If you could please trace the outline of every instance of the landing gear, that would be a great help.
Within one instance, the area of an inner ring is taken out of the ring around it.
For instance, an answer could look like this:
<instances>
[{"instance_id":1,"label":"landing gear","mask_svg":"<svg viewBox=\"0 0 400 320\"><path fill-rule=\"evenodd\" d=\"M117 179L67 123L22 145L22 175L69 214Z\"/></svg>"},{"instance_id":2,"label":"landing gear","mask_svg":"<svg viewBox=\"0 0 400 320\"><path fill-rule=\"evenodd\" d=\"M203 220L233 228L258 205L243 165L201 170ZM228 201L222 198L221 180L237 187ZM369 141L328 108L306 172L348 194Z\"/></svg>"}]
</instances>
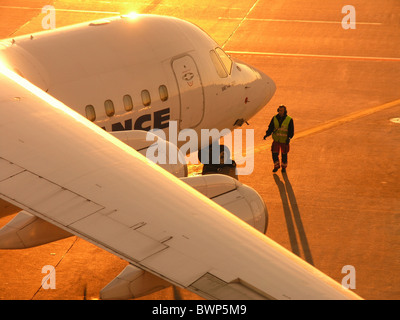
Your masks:
<instances>
[{"instance_id":1,"label":"landing gear","mask_svg":"<svg viewBox=\"0 0 400 320\"><path fill-rule=\"evenodd\" d=\"M231 158L231 154L229 148L223 145L216 144L212 144L207 148L205 148L199 151L199 159L202 164L203 162L203 169L202 174L223 174L228 175L234 178L238 179L236 172L236 163Z\"/></svg>"}]
</instances>

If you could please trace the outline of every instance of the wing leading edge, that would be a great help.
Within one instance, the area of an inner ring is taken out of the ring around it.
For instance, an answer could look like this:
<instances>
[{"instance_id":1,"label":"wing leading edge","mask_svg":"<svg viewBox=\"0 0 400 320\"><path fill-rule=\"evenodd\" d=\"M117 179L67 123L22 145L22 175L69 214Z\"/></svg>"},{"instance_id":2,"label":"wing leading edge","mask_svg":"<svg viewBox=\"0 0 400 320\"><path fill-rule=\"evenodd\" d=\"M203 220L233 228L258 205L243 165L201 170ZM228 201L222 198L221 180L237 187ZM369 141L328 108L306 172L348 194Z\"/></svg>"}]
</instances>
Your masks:
<instances>
[{"instance_id":1,"label":"wing leading edge","mask_svg":"<svg viewBox=\"0 0 400 320\"><path fill-rule=\"evenodd\" d=\"M343 288L339 284L228 212L172 175L150 162L138 153L5 67L0 68L0 197L55 225L123 258L139 268L209 299L360 299L356 294Z\"/></svg>"}]
</instances>

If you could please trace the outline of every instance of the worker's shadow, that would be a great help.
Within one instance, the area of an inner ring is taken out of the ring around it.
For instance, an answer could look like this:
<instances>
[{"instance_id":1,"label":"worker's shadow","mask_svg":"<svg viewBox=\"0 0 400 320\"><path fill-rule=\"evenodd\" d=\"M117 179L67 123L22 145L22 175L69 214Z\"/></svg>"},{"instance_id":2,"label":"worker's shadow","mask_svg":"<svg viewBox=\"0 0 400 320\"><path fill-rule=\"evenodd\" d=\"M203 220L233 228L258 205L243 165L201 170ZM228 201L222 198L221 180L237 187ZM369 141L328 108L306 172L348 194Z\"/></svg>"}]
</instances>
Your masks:
<instances>
[{"instance_id":1,"label":"worker's shadow","mask_svg":"<svg viewBox=\"0 0 400 320\"><path fill-rule=\"evenodd\" d=\"M282 174L284 181L283 183L277 174L273 175L275 182L278 187L283 206L284 213L286 221L292 252L300 257L301 257L299 243L297 239L295 229L296 227L299 235L300 243L303 250L305 260L313 266L313 261L310 249L302 222L296 198L291 184L286 172Z\"/></svg>"}]
</instances>

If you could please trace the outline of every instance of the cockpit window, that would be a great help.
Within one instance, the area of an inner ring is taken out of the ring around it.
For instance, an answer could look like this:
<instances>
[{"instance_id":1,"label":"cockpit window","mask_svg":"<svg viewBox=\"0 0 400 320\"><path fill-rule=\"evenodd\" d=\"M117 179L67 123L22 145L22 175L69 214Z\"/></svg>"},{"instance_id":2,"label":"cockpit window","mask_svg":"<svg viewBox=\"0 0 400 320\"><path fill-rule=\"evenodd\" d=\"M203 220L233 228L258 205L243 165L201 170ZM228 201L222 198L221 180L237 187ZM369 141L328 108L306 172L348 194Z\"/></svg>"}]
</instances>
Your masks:
<instances>
[{"instance_id":1,"label":"cockpit window","mask_svg":"<svg viewBox=\"0 0 400 320\"><path fill-rule=\"evenodd\" d=\"M225 67L226 70L229 75L231 74L232 66L233 63L229 56L220 48L216 48L215 52L216 51Z\"/></svg>"},{"instance_id":2,"label":"cockpit window","mask_svg":"<svg viewBox=\"0 0 400 320\"><path fill-rule=\"evenodd\" d=\"M228 75L221 61L218 57L216 52L213 50L210 51L210 56L212 61L219 76L219 77L224 78L226 78Z\"/></svg>"}]
</instances>

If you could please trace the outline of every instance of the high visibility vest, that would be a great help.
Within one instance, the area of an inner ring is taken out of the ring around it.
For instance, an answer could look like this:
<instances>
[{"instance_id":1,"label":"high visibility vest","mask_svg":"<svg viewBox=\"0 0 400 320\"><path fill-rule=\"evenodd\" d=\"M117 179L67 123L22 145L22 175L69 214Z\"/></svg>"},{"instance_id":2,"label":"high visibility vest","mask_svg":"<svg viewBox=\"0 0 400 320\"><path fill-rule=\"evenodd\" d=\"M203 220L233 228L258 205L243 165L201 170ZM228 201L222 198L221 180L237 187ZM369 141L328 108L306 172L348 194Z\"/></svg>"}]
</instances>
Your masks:
<instances>
[{"instance_id":1,"label":"high visibility vest","mask_svg":"<svg viewBox=\"0 0 400 320\"><path fill-rule=\"evenodd\" d=\"M286 143L288 135L288 128L291 118L292 117L286 116L286 117L282 123L281 127L279 127L279 122L276 116L274 116L274 124L275 130L272 135L273 140L282 143Z\"/></svg>"}]
</instances>

